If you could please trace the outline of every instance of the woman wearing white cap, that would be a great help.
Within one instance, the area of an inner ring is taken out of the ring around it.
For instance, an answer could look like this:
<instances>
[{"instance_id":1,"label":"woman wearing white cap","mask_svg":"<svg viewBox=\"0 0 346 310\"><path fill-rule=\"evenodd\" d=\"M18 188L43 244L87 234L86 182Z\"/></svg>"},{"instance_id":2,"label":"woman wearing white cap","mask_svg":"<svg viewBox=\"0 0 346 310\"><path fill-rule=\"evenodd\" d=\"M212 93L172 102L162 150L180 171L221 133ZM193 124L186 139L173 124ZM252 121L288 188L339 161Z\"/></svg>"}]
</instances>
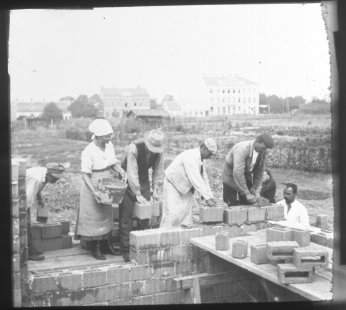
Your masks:
<instances>
[{"instance_id":1,"label":"woman wearing white cap","mask_svg":"<svg viewBox=\"0 0 346 310\"><path fill-rule=\"evenodd\" d=\"M111 139L113 133L113 129L107 120L103 119L96 119L90 124L89 129L93 134L92 141L83 151L81 155L81 169L83 181L80 196L80 204L77 216L76 231L76 237L84 241L90 241L92 246L92 253L95 258L101 260L106 259L103 252L107 252L114 255L117 255L110 241L111 234L113 226L113 217L111 205L103 204L96 188L99 179L110 177L113 171L119 173L124 179L125 173L115 155L114 148ZM101 247L101 241L103 241L103 247Z\"/></svg>"},{"instance_id":2,"label":"woman wearing white cap","mask_svg":"<svg viewBox=\"0 0 346 310\"><path fill-rule=\"evenodd\" d=\"M192 207L195 201L194 196L195 191L199 192L204 198L209 206L214 206L216 202L210 187L205 167L204 160L209 158L217 152L217 145L214 139L208 138L197 148L184 151L177 156L167 168L164 173L165 174L163 186L163 208L162 219L160 224L160 228L170 228L176 226L192 227Z\"/></svg>"}]
</instances>

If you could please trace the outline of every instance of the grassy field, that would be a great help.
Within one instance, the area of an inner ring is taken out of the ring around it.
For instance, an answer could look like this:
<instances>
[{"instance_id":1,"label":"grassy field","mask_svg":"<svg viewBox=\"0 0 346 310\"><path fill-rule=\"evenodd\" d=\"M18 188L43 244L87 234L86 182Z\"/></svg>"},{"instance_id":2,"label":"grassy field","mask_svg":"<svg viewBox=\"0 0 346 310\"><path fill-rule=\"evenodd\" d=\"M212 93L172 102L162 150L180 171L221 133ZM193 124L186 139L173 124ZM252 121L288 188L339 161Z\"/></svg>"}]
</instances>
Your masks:
<instances>
[{"instance_id":1,"label":"grassy field","mask_svg":"<svg viewBox=\"0 0 346 310\"><path fill-rule=\"evenodd\" d=\"M43 192L46 202L50 206L50 219L58 219L65 218L71 220L73 230L75 222L76 212L79 202L79 192L81 183L80 168L80 157L82 151L88 143L87 141L70 140L65 138L64 132L53 129L39 129L33 130L23 130L13 132L11 138L11 146L12 158L17 156L26 158L28 167L44 165L48 162L69 162L71 167L67 169L65 178L54 185L47 184ZM333 203L332 192L333 186L331 174L303 171L290 169L272 168L272 172L277 184L277 200L283 199L283 182L295 182L298 186L298 199L307 207L310 217L310 222L314 223L317 214L327 214L329 218L329 223L331 230L333 226ZM271 124L291 126L314 126L325 127L330 126L330 118L323 116L311 118L302 117L294 118L287 116L282 116L276 119L262 117L252 119L241 117L237 120L240 124L245 120L255 126L267 126ZM223 162L223 157L208 161L208 171L211 187L217 198L222 199L222 190L221 169ZM164 155L166 159L173 159L182 149L171 147ZM115 145L115 152L120 160L125 155L122 147ZM188 139L188 135L181 138Z\"/></svg>"}]
</instances>

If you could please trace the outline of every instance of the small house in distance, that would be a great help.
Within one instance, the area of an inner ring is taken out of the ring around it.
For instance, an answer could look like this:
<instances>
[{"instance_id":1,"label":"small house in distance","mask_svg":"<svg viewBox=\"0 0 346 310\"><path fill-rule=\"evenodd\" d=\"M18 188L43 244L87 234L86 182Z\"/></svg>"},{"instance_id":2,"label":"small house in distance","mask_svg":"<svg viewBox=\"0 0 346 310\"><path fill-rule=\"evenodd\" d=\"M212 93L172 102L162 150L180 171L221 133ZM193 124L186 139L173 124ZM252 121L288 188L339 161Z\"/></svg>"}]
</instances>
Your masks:
<instances>
[{"instance_id":1,"label":"small house in distance","mask_svg":"<svg viewBox=\"0 0 346 310\"><path fill-rule=\"evenodd\" d=\"M180 106L173 96L171 95L166 95L163 99L161 104L163 109L166 111L173 117L182 115L182 111Z\"/></svg>"},{"instance_id":2,"label":"small house in distance","mask_svg":"<svg viewBox=\"0 0 346 310\"><path fill-rule=\"evenodd\" d=\"M131 110L127 112L126 116L130 121L134 121L139 124L142 132L143 132L150 129L160 127L163 125L164 120L166 120L170 119L170 116L168 112L164 110L156 110L152 109L148 110L141 110L137 109L139 110Z\"/></svg>"}]
</instances>

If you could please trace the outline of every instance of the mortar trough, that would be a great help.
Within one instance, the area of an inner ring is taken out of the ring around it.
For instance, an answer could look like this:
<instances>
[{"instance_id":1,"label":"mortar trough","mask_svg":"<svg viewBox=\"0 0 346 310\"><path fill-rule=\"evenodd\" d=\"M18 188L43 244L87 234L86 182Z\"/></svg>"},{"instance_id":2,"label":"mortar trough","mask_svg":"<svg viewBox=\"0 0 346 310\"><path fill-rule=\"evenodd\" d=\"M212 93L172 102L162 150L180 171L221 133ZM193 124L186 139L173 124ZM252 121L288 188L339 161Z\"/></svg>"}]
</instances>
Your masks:
<instances>
[{"instance_id":1,"label":"mortar trough","mask_svg":"<svg viewBox=\"0 0 346 310\"><path fill-rule=\"evenodd\" d=\"M120 204L122 201L125 194L127 188L127 184L122 181L118 179L112 178L103 178L102 177L101 182L108 194L114 204Z\"/></svg>"}]
</instances>

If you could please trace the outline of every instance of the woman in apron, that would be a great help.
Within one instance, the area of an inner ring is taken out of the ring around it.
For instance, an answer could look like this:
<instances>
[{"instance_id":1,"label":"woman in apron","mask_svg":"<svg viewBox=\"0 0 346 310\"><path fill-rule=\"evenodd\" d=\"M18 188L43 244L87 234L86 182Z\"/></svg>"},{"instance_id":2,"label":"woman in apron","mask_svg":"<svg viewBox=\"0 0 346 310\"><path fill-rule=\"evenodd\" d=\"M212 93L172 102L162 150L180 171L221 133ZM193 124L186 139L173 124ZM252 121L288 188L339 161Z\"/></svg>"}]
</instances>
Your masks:
<instances>
[{"instance_id":1,"label":"woman in apron","mask_svg":"<svg viewBox=\"0 0 346 310\"><path fill-rule=\"evenodd\" d=\"M125 172L121 167L115 155L113 144L110 140L114 130L106 119L96 119L90 124L89 129L93 134L92 141L83 151L81 155L81 171L83 180L80 195L80 204L77 216L76 229L76 238L87 242L91 242L91 250L95 259L104 260L106 258L103 252L107 252L114 255L119 255L112 246L110 241L113 225L113 213L111 204L103 204L97 186L100 179L111 177L113 173L118 173L125 179Z\"/></svg>"}]
</instances>

